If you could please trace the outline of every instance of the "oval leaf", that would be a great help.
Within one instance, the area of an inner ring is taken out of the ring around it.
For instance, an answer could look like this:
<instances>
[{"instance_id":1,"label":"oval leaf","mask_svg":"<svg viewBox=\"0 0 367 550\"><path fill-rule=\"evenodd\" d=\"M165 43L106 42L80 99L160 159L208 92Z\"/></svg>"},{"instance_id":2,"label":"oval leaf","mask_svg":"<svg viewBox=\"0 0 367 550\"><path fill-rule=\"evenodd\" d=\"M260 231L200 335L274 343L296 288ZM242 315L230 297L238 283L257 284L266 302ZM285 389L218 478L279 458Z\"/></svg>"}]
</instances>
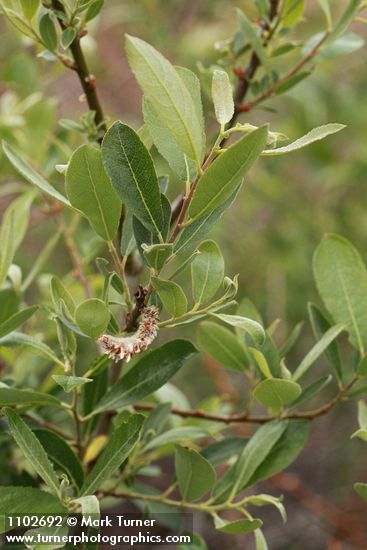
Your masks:
<instances>
[{"instance_id":1,"label":"oval leaf","mask_svg":"<svg viewBox=\"0 0 367 550\"><path fill-rule=\"evenodd\" d=\"M300 395L302 390L300 385L292 381L275 378L267 379L259 383L254 390L254 397L262 404L268 407L278 408L296 399Z\"/></svg>"},{"instance_id":2,"label":"oval leaf","mask_svg":"<svg viewBox=\"0 0 367 550\"><path fill-rule=\"evenodd\" d=\"M232 87L230 83L228 75L225 71L219 70L214 70L212 81L212 95L217 121L222 125L224 125L230 121L234 113L234 105Z\"/></svg>"},{"instance_id":3,"label":"oval leaf","mask_svg":"<svg viewBox=\"0 0 367 550\"><path fill-rule=\"evenodd\" d=\"M72 205L79 210L87 217L96 233L105 240L112 240L116 234L120 218L121 210L121 204L104 169L100 150L91 145L83 145L75 151L70 160L66 175L66 189L68 197Z\"/></svg>"},{"instance_id":4,"label":"oval leaf","mask_svg":"<svg viewBox=\"0 0 367 550\"><path fill-rule=\"evenodd\" d=\"M200 120L192 97L184 82L170 62L151 46L141 39L126 35L126 49L130 65L146 97L153 106L162 122L187 156L200 163L203 153L204 147L203 141L202 120Z\"/></svg>"},{"instance_id":5,"label":"oval leaf","mask_svg":"<svg viewBox=\"0 0 367 550\"><path fill-rule=\"evenodd\" d=\"M167 280L159 279L155 277L151 277L152 284L154 288L158 294L164 306L174 319L181 316L187 311L187 300L185 295L181 287L177 284L172 281Z\"/></svg>"},{"instance_id":6,"label":"oval leaf","mask_svg":"<svg viewBox=\"0 0 367 550\"><path fill-rule=\"evenodd\" d=\"M244 347L231 331L215 323L209 321L205 321L199 324L197 332L197 338L200 349L206 352L222 365L228 368L242 372L248 367L248 357Z\"/></svg>"},{"instance_id":7,"label":"oval leaf","mask_svg":"<svg viewBox=\"0 0 367 550\"><path fill-rule=\"evenodd\" d=\"M244 175L252 166L265 146L267 141L268 131L268 126L263 126L243 137L225 151L209 166L200 179L193 194L189 209L189 216L194 220L214 210L223 204L232 194L236 190Z\"/></svg>"},{"instance_id":8,"label":"oval leaf","mask_svg":"<svg viewBox=\"0 0 367 550\"><path fill-rule=\"evenodd\" d=\"M95 339L101 335L102 333L106 331L110 318L110 313L107 307L103 301L98 299L90 299L81 303L77 308L75 314L76 323L81 330L90 337Z\"/></svg>"},{"instance_id":9,"label":"oval leaf","mask_svg":"<svg viewBox=\"0 0 367 550\"><path fill-rule=\"evenodd\" d=\"M176 446L175 459L175 469L179 488L183 499L190 502L197 500L207 493L212 488L216 478L216 474L212 465L199 453L192 449Z\"/></svg>"},{"instance_id":10,"label":"oval leaf","mask_svg":"<svg viewBox=\"0 0 367 550\"><path fill-rule=\"evenodd\" d=\"M194 259L191 265L192 291L193 297L196 305L207 303L214 295L222 284L224 276L224 259L218 246L212 239L202 242L198 249L199 254Z\"/></svg>"},{"instance_id":11,"label":"oval leaf","mask_svg":"<svg viewBox=\"0 0 367 550\"><path fill-rule=\"evenodd\" d=\"M194 346L188 341L184 340L173 340L154 350L143 357L124 375L102 399L97 405L92 414L95 414L107 410L112 410L126 406L139 400L154 392L166 383L183 365L196 350Z\"/></svg>"},{"instance_id":12,"label":"oval leaf","mask_svg":"<svg viewBox=\"0 0 367 550\"><path fill-rule=\"evenodd\" d=\"M351 243L339 235L331 234L325 236L316 250L313 261L313 271L319 293L326 307L332 316L335 322L344 324L349 334L350 343L363 355L367 342L367 310L364 303L367 292L367 275L366 268L358 252Z\"/></svg>"}]
</instances>

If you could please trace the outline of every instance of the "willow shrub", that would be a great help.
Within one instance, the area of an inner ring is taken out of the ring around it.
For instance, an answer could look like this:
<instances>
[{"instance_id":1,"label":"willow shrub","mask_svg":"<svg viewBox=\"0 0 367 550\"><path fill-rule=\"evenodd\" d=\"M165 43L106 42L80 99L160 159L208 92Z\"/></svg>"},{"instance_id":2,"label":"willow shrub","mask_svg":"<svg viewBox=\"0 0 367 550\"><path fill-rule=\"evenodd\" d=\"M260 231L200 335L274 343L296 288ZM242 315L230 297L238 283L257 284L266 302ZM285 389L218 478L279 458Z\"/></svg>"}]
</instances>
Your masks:
<instances>
[{"instance_id":1,"label":"willow shrub","mask_svg":"<svg viewBox=\"0 0 367 550\"><path fill-rule=\"evenodd\" d=\"M313 270L321 305L309 304L308 312L316 342L299 364L290 364L286 356L301 333L298 325L280 347L274 343L275 323L267 328L249 298L237 304L238 279L227 274L220 246L206 235L236 199L252 166L270 157L286 155L342 130L344 125L328 121L303 136L289 139L268 124L250 125L241 113L257 112L257 107L308 79L320 61L351 53L363 45L362 39L348 29L365 5L357 0L350 1L342 14L333 15L327 0L319 1L321 31L302 41L294 37L305 6L303 0L256 0L257 21L237 11L239 29L233 37L217 45L218 62L197 75L186 68L172 65L158 50L138 37L125 35L125 47L131 69L143 92L143 126L137 130L124 122L106 119L98 97L95 77L89 73L82 47L87 24L103 10L102 0L2 1L2 12L14 28L33 42L36 55L63 64L78 75L90 110L78 120L61 119L63 156L71 143L81 143L62 164L62 155L51 148L43 167L59 162L49 179L23 149L19 133L10 131L2 149L5 156L23 182L16 199L6 208L1 225L0 290L1 310L0 343L4 377L0 387L2 445L9 457L9 481L0 490L0 511L21 513L100 512L106 499L141 501L147 514L155 515L158 503L179 514L183 510L200 511L211 516L214 528L229 534L254 533L258 550L268 547L261 529L261 505L276 505L284 522L287 516L280 497L254 493L255 484L285 469L301 452L307 440L311 420L332 410L339 401L357 395L365 389L367 329L367 272L357 250L342 235L326 235L315 252ZM205 401L198 410L177 407L177 392L169 381L198 353L208 354L224 369L236 371L246 405L235 411L219 399ZM57 223L57 228L27 274L18 265L32 205L42 206ZM45 280L44 265L54 249L70 254L74 272L47 277L49 287L41 303L32 304L32 285ZM39 388L17 385L12 371L24 367L24 352L36 355ZM158 476L162 455L172 460L171 481L161 492L141 478L153 463ZM344 363L336 340L345 332L355 357L353 366ZM167 166L181 184L180 194L171 205L167 192L171 182L161 167ZM354 436L367 440L366 403L359 403L359 429ZM196 327L196 342L170 336L188 323ZM308 404L330 384L335 397L314 409ZM255 430L250 438L230 435L237 423L251 423ZM87 220L91 228L84 230L93 245L88 248L76 238L77 230ZM201 86L212 92L209 113L203 113ZM214 136L206 134L205 122L215 114L217 125ZM330 373L322 376L317 363L322 355L328 361ZM357 493L367 499L367 484L356 483ZM206 544L197 533L195 546L205 548ZM156 336L161 334L165 344L157 346ZM150 151L159 159L159 171Z\"/></svg>"}]
</instances>

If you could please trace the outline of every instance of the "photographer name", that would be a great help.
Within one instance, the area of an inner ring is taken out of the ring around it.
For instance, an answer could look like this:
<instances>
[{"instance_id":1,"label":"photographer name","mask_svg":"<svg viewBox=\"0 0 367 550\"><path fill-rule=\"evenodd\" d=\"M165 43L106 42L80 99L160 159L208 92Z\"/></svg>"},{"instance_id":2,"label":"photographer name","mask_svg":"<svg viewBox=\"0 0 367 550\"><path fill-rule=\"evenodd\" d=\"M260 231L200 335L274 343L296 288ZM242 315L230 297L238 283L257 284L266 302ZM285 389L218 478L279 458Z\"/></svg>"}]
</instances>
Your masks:
<instances>
[{"instance_id":1,"label":"photographer name","mask_svg":"<svg viewBox=\"0 0 367 550\"><path fill-rule=\"evenodd\" d=\"M123 515L105 516L101 518L94 517L92 514L88 516L83 516L81 519L80 526L85 527L110 527L114 526L123 527L152 527L156 523L156 519L142 519L128 518Z\"/></svg>"}]
</instances>

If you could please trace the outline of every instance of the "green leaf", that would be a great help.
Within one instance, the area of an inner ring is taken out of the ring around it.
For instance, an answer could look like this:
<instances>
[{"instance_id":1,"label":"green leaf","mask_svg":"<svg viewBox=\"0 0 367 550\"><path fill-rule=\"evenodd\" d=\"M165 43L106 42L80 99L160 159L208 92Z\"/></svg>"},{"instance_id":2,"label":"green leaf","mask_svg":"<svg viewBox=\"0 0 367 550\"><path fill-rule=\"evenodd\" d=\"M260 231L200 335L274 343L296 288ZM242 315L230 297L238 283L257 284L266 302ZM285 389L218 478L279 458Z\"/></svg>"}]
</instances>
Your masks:
<instances>
[{"instance_id":1,"label":"green leaf","mask_svg":"<svg viewBox=\"0 0 367 550\"><path fill-rule=\"evenodd\" d=\"M269 550L266 540L261 530L259 529L258 528L255 532L255 538L256 550Z\"/></svg>"},{"instance_id":2,"label":"green leaf","mask_svg":"<svg viewBox=\"0 0 367 550\"><path fill-rule=\"evenodd\" d=\"M295 86L306 78L311 74L311 71L303 71L291 77L284 82L280 83L281 84L276 85L274 93L277 95L283 94L284 93L295 87Z\"/></svg>"},{"instance_id":3,"label":"green leaf","mask_svg":"<svg viewBox=\"0 0 367 550\"><path fill-rule=\"evenodd\" d=\"M182 180L186 181L189 173L190 180L194 180L196 173L196 166L194 161L185 155L177 143L172 137L169 130L166 127L151 103L144 97L143 106L144 121L155 146L164 159L166 160L171 168Z\"/></svg>"},{"instance_id":4,"label":"green leaf","mask_svg":"<svg viewBox=\"0 0 367 550\"><path fill-rule=\"evenodd\" d=\"M215 519L215 526L218 531L228 534L237 535L253 532L264 524L261 519L242 519L228 522L216 516Z\"/></svg>"},{"instance_id":5,"label":"green leaf","mask_svg":"<svg viewBox=\"0 0 367 550\"><path fill-rule=\"evenodd\" d=\"M170 62L151 46L141 39L126 35L126 49L130 65L146 97L158 114L160 119L171 135L187 156L199 163L202 158L204 150L202 125L202 121L198 116L197 108L186 85Z\"/></svg>"},{"instance_id":6,"label":"green leaf","mask_svg":"<svg viewBox=\"0 0 367 550\"><path fill-rule=\"evenodd\" d=\"M41 514L50 515L63 514L67 513L67 509L63 506L59 500L49 493L40 490L36 488L28 487L3 487L0 487L0 534L10 530L8 525L6 525L6 514Z\"/></svg>"},{"instance_id":7,"label":"green leaf","mask_svg":"<svg viewBox=\"0 0 367 550\"><path fill-rule=\"evenodd\" d=\"M122 256L127 256L131 254L137 245L134 235L133 230L133 216L129 209L124 218L123 227L120 246L120 251Z\"/></svg>"},{"instance_id":8,"label":"green leaf","mask_svg":"<svg viewBox=\"0 0 367 550\"><path fill-rule=\"evenodd\" d=\"M352 32L346 32L346 33L338 37L332 41L328 40L324 43L315 57L315 61L331 60L342 56L351 54L364 46L365 42L362 37ZM305 45L302 51L304 55L308 55L315 47L322 37L322 33L318 33L311 38Z\"/></svg>"},{"instance_id":9,"label":"green leaf","mask_svg":"<svg viewBox=\"0 0 367 550\"><path fill-rule=\"evenodd\" d=\"M187 310L187 300L185 295L181 287L176 283L172 281L160 279L156 277L151 277L151 281L154 288L162 301L163 305L172 316L174 318L182 316Z\"/></svg>"},{"instance_id":10,"label":"green leaf","mask_svg":"<svg viewBox=\"0 0 367 550\"><path fill-rule=\"evenodd\" d=\"M366 483L358 482L356 483L355 483L353 487L360 497L367 501L367 485Z\"/></svg>"},{"instance_id":11,"label":"green leaf","mask_svg":"<svg viewBox=\"0 0 367 550\"><path fill-rule=\"evenodd\" d=\"M215 323L209 321L205 321L199 324L197 331L197 337L199 348L207 353L223 366L241 372L247 369L249 361L244 346L231 331Z\"/></svg>"},{"instance_id":12,"label":"green leaf","mask_svg":"<svg viewBox=\"0 0 367 550\"><path fill-rule=\"evenodd\" d=\"M13 331L25 322L38 310L38 306L33 306L26 308L21 311L16 313L10 317L0 325L0 338L8 334Z\"/></svg>"},{"instance_id":13,"label":"green leaf","mask_svg":"<svg viewBox=\"0 0 367 550\"><path fill-rule=\"evenodd\" d=\"M246 499L246 504L255 505L255 506L274 505L278 510L283 520L283 523L285 523L287 519L286 511L282 503L281 504L282 497L276 498L270 495L264 494L256 494L258 495L251 496Z\"/></svg>"},{"instance_id":14,"label":"green leaf","mask_svg":"<svg viewBox=\"0 0 367 550\"><path fill-rule=\"evenodd\" d=\"M367 407L366 403L361 400L358 403L358 420L360 428L365 429L367 429Z\"/></svg>"},{"instance_id":15,"label":"green leaf","mask_svg":"<svg viewBox=\"0 0 367 550\"><path fill-rule=\"evenodd\" d=\"M85 17L85 21L86 23L90 21L96 17L100 12L104 4L104 0L96 0L90 4L86 12Z\"/></svg>"},{"instance_id":16,"label":"green leaf","mask_svg":"<svg viewBox=\"0 0 367 550\"><path fill-rule=\"evenodd\" d=\"M47 11L41 18L39 22L39 29L40 35L45 46L48 50L52 51L56 50L57 46L57 34L55 25L52 16Z\"/></svg>"},{"instance_id":17,"label":"green leaf","mask_svg":"<svg viewBox=\"0 0 367 550\"><path fill-rule=\"evenodd\" d=\"M124 375L102 399L97 405L92 414L108 410L113 410L124 407L141 399L154 392L166 383L177 372L196 350L190 342L185 340L173 340L154 350L143 357Z\"/></svg>"},{"instance_id":18,"label":"green leaf","mask_svg":"<svg viewBox=\"0 0 367 550\"><path fill-rule=\"evenodd\" d=\"M66 393L70 393L73 390L85 384L93 381L93 379L74 376L60 375L52 375L52 377L58 385L62 387L62 388Z\"/></svg>"},{"instance_id":19,"label":"green leaf","mask_svg":"<svg viewBox=\"0 0 367 550\"><path fill-rule=\"evenodd\" d=\"M229 198L225 201L220 206L200 217L183 229L174 244L174 251L178 256L186 253L191 249L196 246L209 231L222 215L233 203L237 195L241 185L240 181Z\"/></svg>"},{"instance_id":20,"label":"green leaf","mask_svg":"<svg viewBox=\"0 0 367 550\"><path fill-rule=\"evenodd\" d=\"M208 240L201 243L198 249L199 254L194 259L191 266L192 292L196 307L202 304L208 303L215 294L223 282L224 274L224 260L219 247L213 240Z\"/></svg>"},{"instance_id":21,"label":"green leaf","mask_svg":"<svg viewBox=\"0 0 367 550\"><path fill-rule=\"evenodd\" d=\"M212 465L199 453L192 449L176 446L175 459L175 468L178 484L182 498L186 501L192 502L199 499L212 489L216 479L216 474Z\"/></svg>"},{"instance_id":22,"label":"green leaf","mask_svg":"<svg viewBox=\"0 0 367 550\"><path fill-rule=\"evenodd\" d=\"M345 32L353 20L355 16L360 9L361 5L361 0L350 0L348 4L340 18L336 24L332 32L329 36L327 42L331 42L336 38L341 35Z\"/></svg>"},{"instance_id":23,"label":"green leaf","mask_svg":"<svg viewBox=\"0 0 367 550\"><path fill-rule=\"evenodd\" d=\"M154 269L156 273L159 273L166 261L172 254L173 248L173 244L166 244L146 245L142 245L143 254L149 265Z\"/></svg>"},{"instance_id":24,"label":"green leaf","mask_svg":"<svg viewBox=\"0 0 367 550\"><path fill-rule=\"evenodd\" d=\"M235 327L247 333L260 345L264 343L265 337L265 332L262 326L257 322L251 319L237 315L231 315L220 313L211 313L211 315L230 325Z\"/></svg>"},{"instance_id":25,"label":"green leaf","mask_svg":"<svg viewBox=\"0 0 367 550\"><path fill-rule=\"evenodd\" d=\"M58 479L44 449L32 431L25 423L16 412L10 409L5 409L5 414L8 420L9 428L13 437L26 459L29 460L32 466L40 477L41 477L49 488L58 496L60 496L60 488Z\"/></svg>"},{"instance_id":26,"label":"green leaf","mask_svg":"<svg viewBox=\"0 0 367 550\"><path fill-rule=\"evenodd\" d=\"M241 453L244 447L248 442L249 438L241 437L226 437L225 439L215 442L210 445L201 451L201 454L214 465L222 464L227 462L240 453Z\"/></svg>"},{"instance_id":27,"label":"green leaf","mask_svg":"<svg viewBox=\"0 0 367 550\"><path fill-rule=\"evenodd\" d=\"M48 360L51 361L60 366L64 369L64 364L56 355L50 347L43 343L30 336L20 333L14 332L4 337L0 338L0 346L8 347L19 346L23 346L36 355L43 357Z\"/></svg>"},{"instance_id":28,"label":"green leaf","mask_svg":"<svg viewBox=\"0 0 367 550\"><path fill-rule=\"evenodd\" d=\"M258 31L258 25L255 27L241 9L236 9L237 15L240 25L242 31L247 41L256 54L260 61L262 66L269 72L272 68L269 61L266 50L264 47L262 38Z\"/></svg>"},{"instance_id":29,"label":"green leaf","mask_svg":"<svg viewBox=\"0 0 367 550\"><path fill-rule=\"evenodd\" d=\"M214 495L217 499L223 495L223 499L229 493L234 496L246 486L260 465L266 458L276 443L281 438L287 427L287 421L276 420L268 423L260 427L251 438L236 462L219 481L214 490Z\"/></svg>"},{"instance_id":30,"label":"green leaf","mask_svg":"<svg viewBox=\"0 0 367 550\"><path fill-rule=\"evenodd\" d=\"M331 123L321 126L317 127L313 129L305 135L293 142L285 146L278 148L265 150L260 154L263 156L272 156L284 154L294 151L298 150L315 142L323 139L329 135L336 133L346 127L343 124Z\"/></svg>"},{"instance_id":31,"label":"green leaf","mask_svg":"<svg viewBox=\"0 0 367 550\"><path fill-rule=\"evenodd\" d=\"M367 442L367 429L359 429L351 435L351 438L353 438L357 437L362 440L362 441Z\"/></svg>"},{"instance_id":32,"label":"green leaf","mask_svg":"<svg viewBox=\"0 0 367 550\"><path fill-rule=\"evenodd\" d=\"M302 16L304 11L305 5L305 0L285 0L284 5L282 9L282 22L283 26L288 28L292 28Z\"/></svg>"},{"instance_id":33,"label":"green leaf","mask_svg":"<svg viewBox=\"0 0 367 550\"><path fill-rule=\"evenodd\" d=\"M310 428L310 422L302 420L293 420L286 422L286 427L280 438L276 442L267 455L260 463L251 477L246 483L246 486L251 486L260 481L266 479L287 468L297 457L306 444Z\"/></svg>"},{"instance_id":34,"label":"green leaf","mask_svg":"<svg viewBox=\"0 0 367 550\"><path fill-rule=\"evenodd\" d=\"M50 430L42 428L38 428L33 431L39 441L50 459L53 463L55 468L62 470L77 489L81 487L83 483L84 475L83 468L79 460L64 439L54 432Z\"/></svg>"},{"instance_id":35,"label":"green leaf","mask_svg":"<svg viewBox=\"0 0 367 550\"><path fill-rule=\"evenodd\" d=\"M160 236L163 224L163 216L159 185L152 158L136 132L129 126L117 121L110 127L103 140L102 147L103 161L107 172L118 195L131 211L134 216L148 229Z\"/></svg>"},{"instance_id":36,"label":"green leaf","mask_svg":"<svg viewBox=\"0 0 367 550\"><path fill-rule=\"evenodd\" d=\"M256 130L238 140L238 141L223 152L219 156L207 169L199 181L193 194L189 209L189 216L194 220L214 210L222 205L229 199L236 190L244 175L252 166L267 143L268 126L262 126Z\"/></svg>"},{"instance_id":37,"label":"green leaf","mask_svg":"<svg viewBox=\"0 0 367 550\"><path fill-rule=\"evenodd\" d=\"M188 441L187 442L208 437L210 436L210 432L204 428L188 426L182 426L166 431L149 441L149 443L143 448L147 451L148 450L159 448L167 445L179 443Z\"/></svg>"},{"instance_id":38,"label":"green leaf","mask_svg":"<svg viewBox=\"0 0 367 550\"><path fill-rule=\"evenodd\" d=\"M215 110L216 118L220 125L224 125L232 119L234 112L234 105L232 87L227 72L220 70L214 70L212 81L212 97Z\"/></svg>"},{"instance_id":39,"label":"green leaf","mask_svg":"<svg viewBox=\"0 0 367 550\"><path fill-rule=\"evenodd\" d=\"M335 322L344 324L349 334L350 343L363 355L367 342L367 310L364 304L365 297L367 293L367 274L365 266L358 252L351 243L342 237L334 234L329 234L323 238L314 255L313 262L313 270L319 294Z\"/></svg>"},{"instance_id":40,"label":"green leaf","mask_svg":"<svg viewBox=\"0 0 367 550\"><path fill-rule=\"evenodd\" d=\"M24 15L26 19L30 21L33 18L37 11L40 5L40 0L20 0L20 2L22 9Z\"/></svg>"},{"instance_id":41,"label":"green leaf","mask_svg":"<svg viewBox=\"0 0 367 550\"><path fill-rule=\"evenodd\" d=\"M328 31L331 31L332 27L332 20L330 7L329 0L317 0L317 1L325 16L327 28Z\"/></svg>"},{"instance_id":42,"label":"green leaf","mask_svg":"<svg viewBox=\"0 0 367 550\"><path fill-rule=\"evenodd\" d=\"M333 376L330 375L323 377L311 384L302 391L298 398L297 398L288 405L287 409L293 409L297 408L302 404L310 400L321 391L327 385L331 382Z\"/></svg>"},{"instance_id":43,"label":"green leaf","mask_svg":"<svg viewBox=\"0 0 367 550\"><path fill-rule=\"evenodd\" d=\"M80 505L82 515L86 515L88 516L93 515L95 520L100 517L100 506L99 501L97 497L93 495L87 495L71 501Z\"/></svg>"},{"instance_id":44,"label":"green leaf","mask_svg":"<svg viewBox=\"0 0 367 550\"><path fill-rule=\"evenodd\" d=\"M0 239L1 243L0 256L0 287L5 282L9 269L14 257L16 249L15 238L15 214L13 210L9 216L4 217L0 229Z\"/></svg>"},{"instance_id":45,"label":"green leaf","mask_svg":"<svg viewBox=\"0 0 367 550\"><path fill-rule=\"evenodd\" d=\"M302 390L300 385L288 380L274 378L264 380L257 385L254 391L254 397L262 404L268 407L278 408L296 399L300 395Z\"/></svg>"},{"instance_id":46,"label":"green leaf","mask_svg":"<svg viewBox=\"0 0 367 550\"><path fill-rule=\"evenodd\" d=\"M61 36L61 43L63 48L65 49L69 48L69 47L74 40L77 34L76 29L72 27L67 27L69 28L64 29Z\"/></svg>"},{"instance_id":47,"label":"green leaf","mask_svg":"<svg viewBox=\"0 0 367 550\"><path fill-rule=\"evenodd\" d=\"M19 405L23 406L34 405L47 405L60 406L60 403L54 396L43 393L38 392L31 390L27 390L11 388L0 387L0 407L6 406Z\"/></svg>"},{"instance_id":48,"label":"green leaf","mask_svg":"<svg viewBox=\"0 0 367 550\"><path fill-rule=\"evenodd\" d=\"M2 145L4 153L17 172L27 181L38 188L40 190L60 202L66 206L71 207L69 200L55 189L40 175L8 144L3 140Z\"/></svg>"},{"instance_id":49,"label":"green leaf","mask_svg":"<svg viewBox=\"0 0 367 550\"><path fill-rule=\"evenodd\" d=\"M109 311L104 302L99 299L88 299L80 304L75 311L75 319L78 326L83 332L92 338L96 339L96 338L106 331L111 316Z\"/></svg>"},{"instance_id":50,"label":"green leaf","mask_svg":"<svg viewBox=\"0 0 367 550\"><path fill-rule=\"evenodd\" d=\"M310 319L313 332L316 339L319 340L322 338L323 334L327 332L331 327L331 325L324 315L322 313L319 308L313 304L309 303L308 306L308 311ZM329 345L324 352L325 356L334 370L339 381L342 380L342 366L338 347L336 342L334 341L329 344Z\"/></svg>"},{"instance_id":51,"label":"green leaf","mask_svg":"<svg viewBox=\"0 0 367 550\"><path fill-rule=\"evenodd\" d=\"M54 306L60 311L60 301L62 300L71 316L74 317L76 306L75 308L75 303L73 298L70 293L62 282L58 277L54 276L51 278L50 287L51 296Z\"/></svg>"},{"instance_id":52,"label":"green leaf","mask_svg":"<svg viewBox=\"0 0 367 550\"><path fill-rule=\"evenodd\" d=\"M335 325L328 330L308 353L301 362L293 374L291 378L295 381L299 380L308 370L310 367L320 356L342 331L345 330L345 325Z\"/></svg>"},{"instance_id":53,"label":"green leaf","mask_svg":"<svg viewBox=\"0 0 367 550\"><path fill-rule=\"evenodd\" d=\"M89 495L93 493L101 487L102 483L110 478L129 455L137 442L139 438L139 434L145 417L139 414L135 414L130 416L129 420L120 424L112 433L109 437L107 445L99 458L97 462L88 475L82 487L81 492L82 495Z\"/></svg>"},{"instance_id":54,"label":"green leaf","mask_svg":"<svg viewBox=\"0 0 367 550\"><path fill-rule=\"evenodd\" d=\"M270 379L274 376L273 375L268 363L268 362L264 354L259 350L255 348L249 346L248 351L252 354L256 361L256 363L262 374L265 378Z\"/></svg>"},{"instance_id":55,"label":"green leaf","mask_svg":"<svg viewBox=\"0 0 367 550\"><path fill-rule=\"evenodd\" d=\"M72 205L83 213L88 219L91 225L98 235L107 241L111 240L115 237L118 227L121 211L121 204L111 183L104 169L100 150L91 145L82 145L73 153L68 166L65 179L67 195Z\"/></svg>"}]
</instances>

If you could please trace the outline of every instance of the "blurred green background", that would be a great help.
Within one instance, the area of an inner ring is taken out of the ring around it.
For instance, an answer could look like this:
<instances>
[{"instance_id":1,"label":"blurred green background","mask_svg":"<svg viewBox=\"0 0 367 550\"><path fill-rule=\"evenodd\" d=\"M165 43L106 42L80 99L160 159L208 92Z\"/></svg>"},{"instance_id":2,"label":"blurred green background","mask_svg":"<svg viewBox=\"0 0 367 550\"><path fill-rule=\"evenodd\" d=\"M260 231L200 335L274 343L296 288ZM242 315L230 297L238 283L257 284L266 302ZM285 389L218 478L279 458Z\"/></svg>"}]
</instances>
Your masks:
<instances>
[{"instance_id":1,"label":"blurred green background","mask_svg":"<svg viewBox=\"0 0 367 550\"><path fill-rule=\"evenodd\" d=\"M311 76L285 95L266 102L275 112L258 109L240 119L257 125L269 120L272 130L282 132L293 140L319 125L334 121L348 125L341 133L288 156L260 160L252 171L235 205L221 220L210 235L221 244L229 277L240 273L240 297L247 296L256 304L269 325L276 318L282 319L276 337L281 342L296 322L307 318L307 301L318 301L311 269L313 253L324 232L337 232L352 240L367 261L366 241L367 227L366 147L367 143L367 77L365 48L348 56L322 62ZM140 91L128 66L123 46L124 32L144 38L177 64L188 66L200 76L198 61L207 67L218 58L214 44L233 35L237 28L234 7L241 7L250 15L255 13L253 1L195 0L108 0L102 14L91 26L90 33L82 43L94 74L105 113L112 119L122 119L137 128L142 124ZM348 439L356 426L356 405L345 405L313 426L311 439L301 458L291 467L310 489L344 512L331 519L331 511L326 519L317 507L291 490L285 493L285 503L289 513L289 523L283 527L277 517L269 513L264 530L271 549L331 549L363 547L345 537L346 512L362 524L366 509L353 493L352 482L367 479L364 444ZM60 117L77 119L86 109L76 75L57 63L36 58L32 44L15 33L2 18L0 22L1 93L0 98L0 137L15 143L58 185L62 185L62 177L54 171L55 164L67 162L72 149L83 139L76 134L71 137L57 124ZM29 231L18 262L27 270L54 229L52 221L40 208L34 208ZM194 365L191 372L181 375L180 383L193 403L212 391L213 384L206 370ZM295 39L301 39L323 29L324 22L316 1L308 1L304 20L297 26ZM20 184L2 157L0 163L0 194L3 210ZM307 322L300 340L293 352L296 361L314 342ZM52 255L48 268L62 274L70 269L68 259L61 253ZM209 548L220 548L230 539L232 548L251 548L251 542L219 537L211 541L209 533ZM95 244L89 228L85 227L79 244L87 255ZM204 93L208 131L216 130L209 99ZM180 190L178 182L172 177L169 193L172 199ZM346 2L332 1L333 13L339 14ZM352 29L360 35L366 35L365 25L356 23ZM284 490L268 485L262 489L278 494ZM161 174L168 172L167 166L159 159ZM42 281L31 292L42 294ZM35 374L30 377L34 384L37 378ZM208 86L202 73L204 89Z\"/></svg>"}]
</instances>

